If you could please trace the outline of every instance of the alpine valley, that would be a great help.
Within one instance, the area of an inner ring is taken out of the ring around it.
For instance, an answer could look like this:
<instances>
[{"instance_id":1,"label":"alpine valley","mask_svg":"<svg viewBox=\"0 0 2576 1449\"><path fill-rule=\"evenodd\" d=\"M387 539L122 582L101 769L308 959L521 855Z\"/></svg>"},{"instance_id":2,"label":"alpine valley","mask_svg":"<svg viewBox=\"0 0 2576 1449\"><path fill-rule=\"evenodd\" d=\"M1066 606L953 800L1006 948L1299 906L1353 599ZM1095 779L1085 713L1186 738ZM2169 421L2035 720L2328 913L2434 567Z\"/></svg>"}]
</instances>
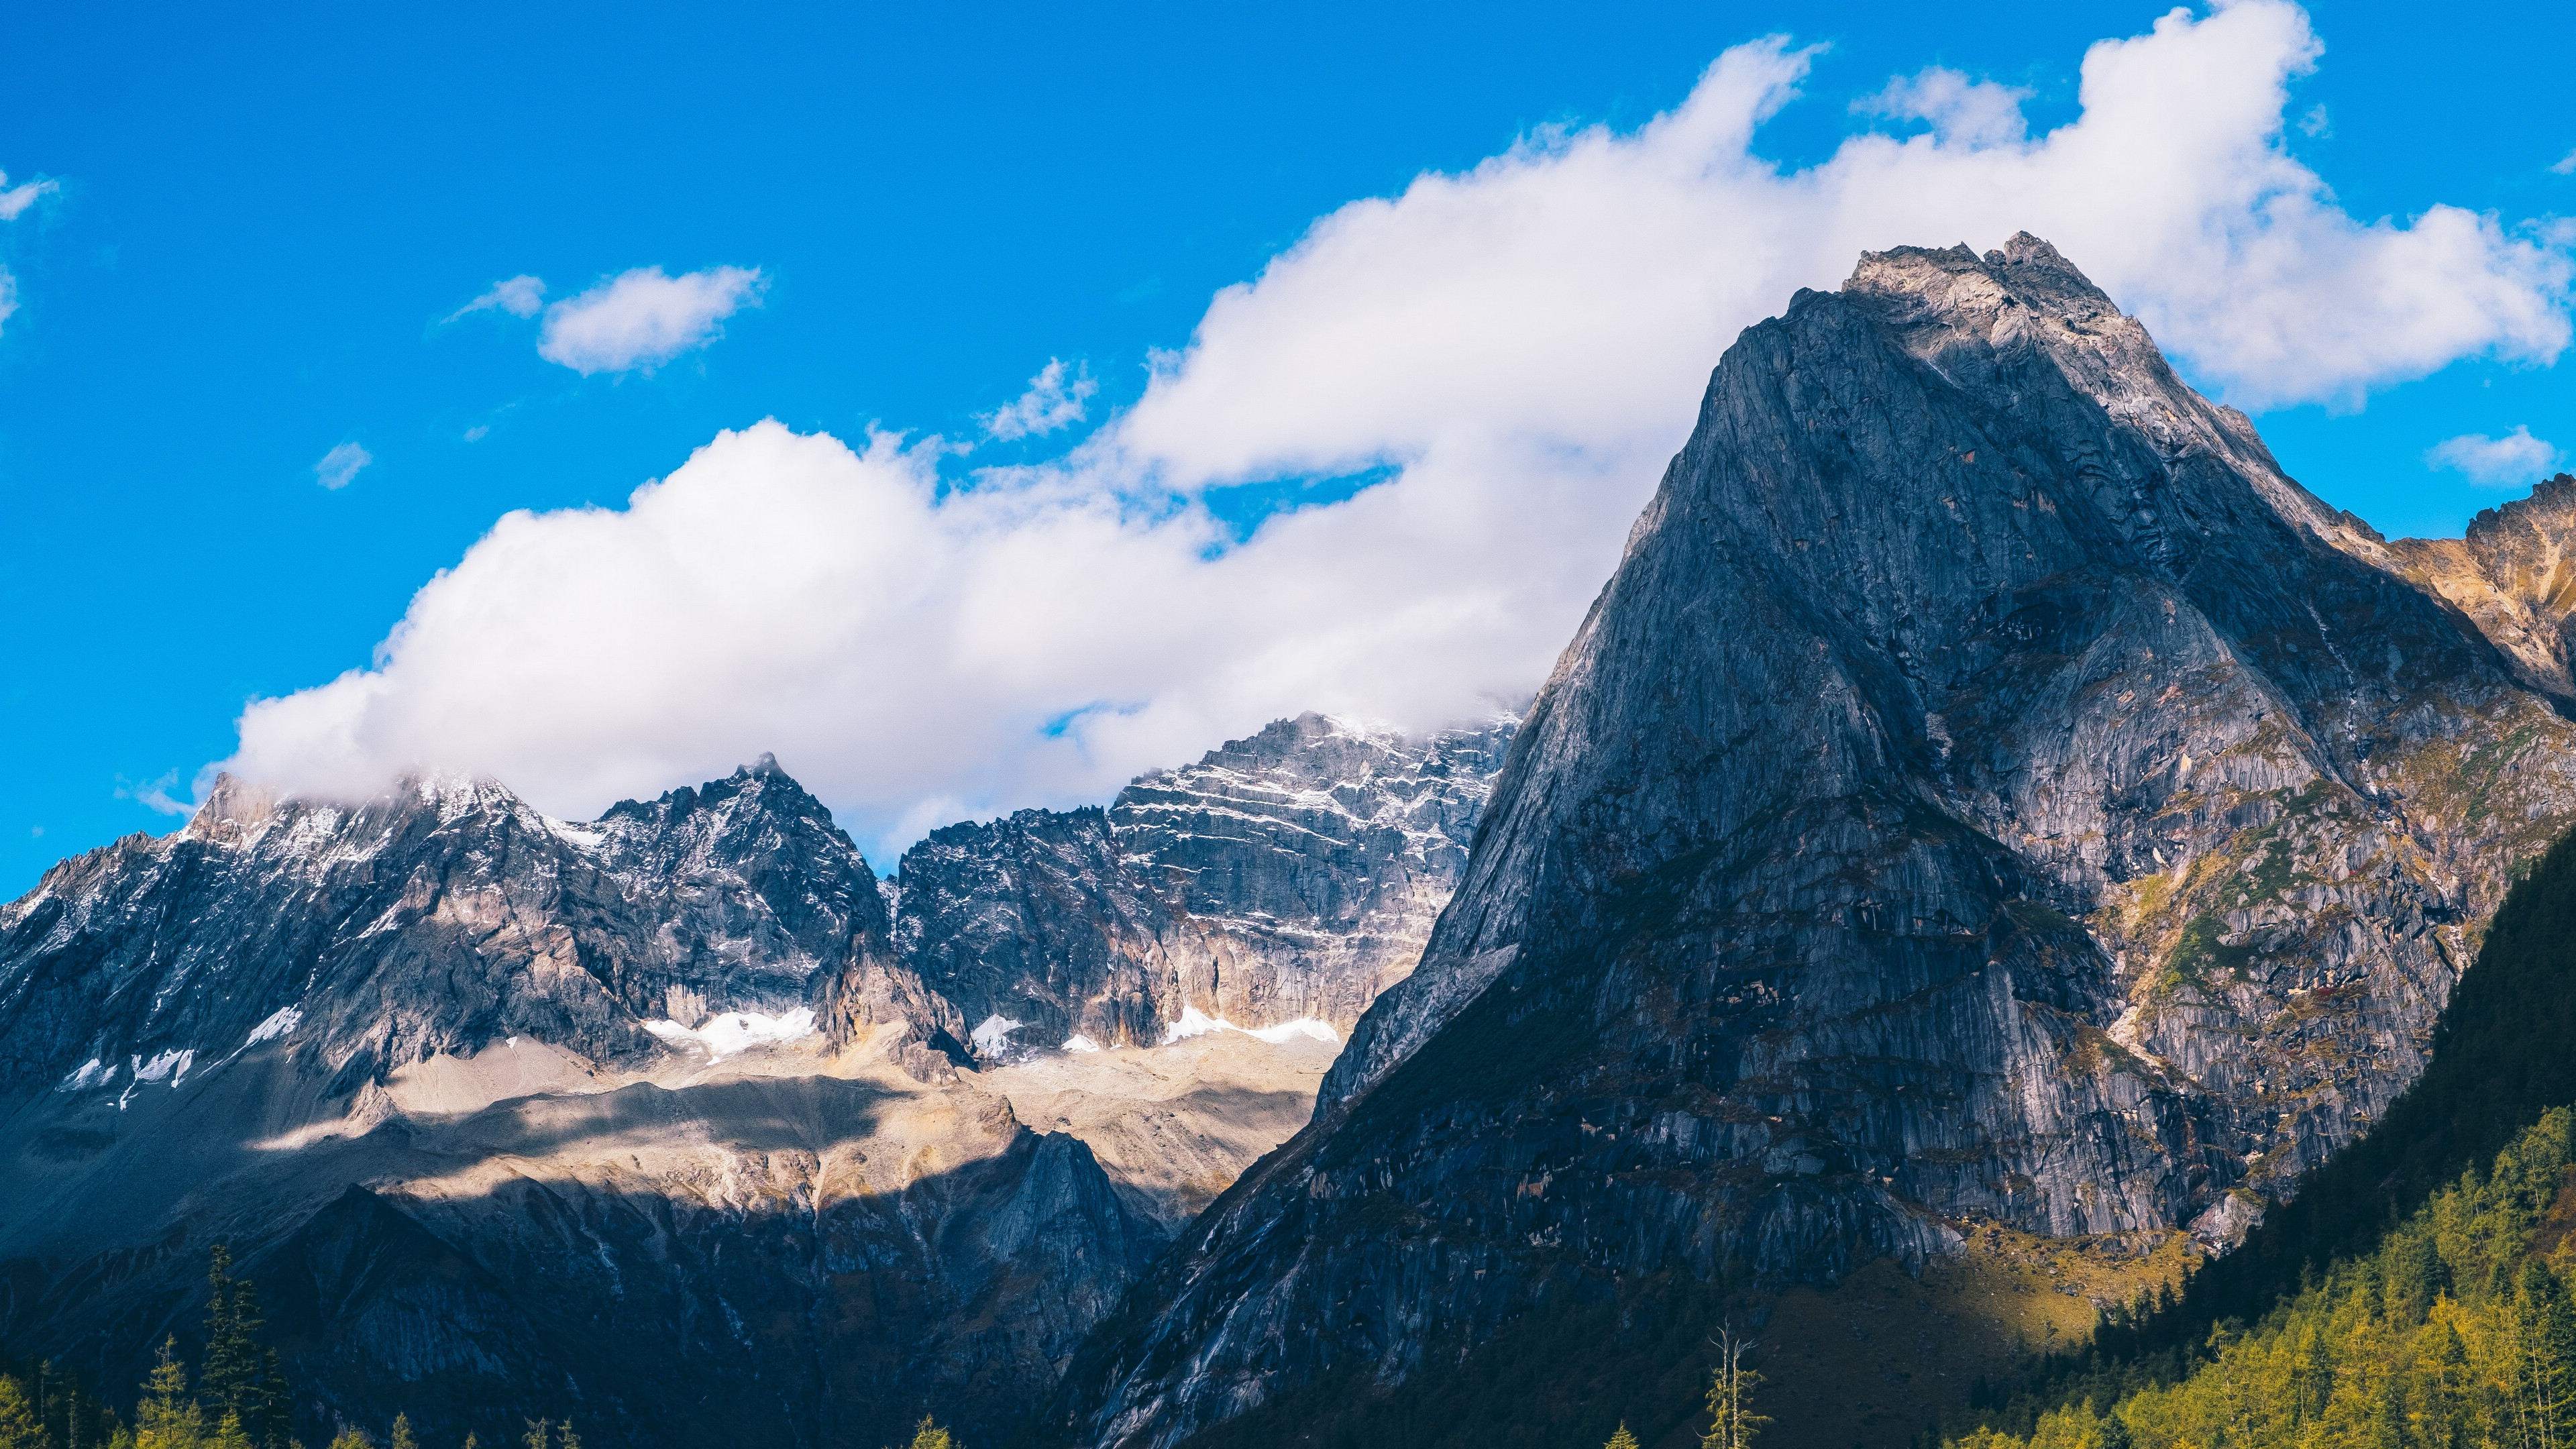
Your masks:
<instances>
[{"instance_id":1,"label":"alpine valley","mask_svg":"<svg viewBox=\"0 0 2576 1449\"><path fill-rule=\"evenodd\" d=\"M2184 386L2140 326L2044 241L2021 234L2001 248L1870 252L1838 292L1803 292L1732 345L1619 566L1528 710L1417 737L1309 714L1133 783L1104 809L1023 813L934 831L885 880L773 761L578 824L548 818L492 780L422 774L360 803L297 799L225 779L184 830L66 860L0 918L0 1337L111 1387L139 1380L165 1335L192 1344L215 1244L257 1283L305 1434L405 1415L437 1446L569 1416L595 1445L881 1446L930 1414L971 1447L1598 1444L1624 1419L1649 1449L1692 1442L1713 1332L1754 1330L1777 1449L1902 1444L1986 1386L2026 1384L2139 1292L2175 1288L2381 1120L2427 1067L2438 1021L2512 885L2576 819L2576 478L2479 517L2464 540L2388 540L2287 478L2246 419Z\"/></svg>"}]
</instances>

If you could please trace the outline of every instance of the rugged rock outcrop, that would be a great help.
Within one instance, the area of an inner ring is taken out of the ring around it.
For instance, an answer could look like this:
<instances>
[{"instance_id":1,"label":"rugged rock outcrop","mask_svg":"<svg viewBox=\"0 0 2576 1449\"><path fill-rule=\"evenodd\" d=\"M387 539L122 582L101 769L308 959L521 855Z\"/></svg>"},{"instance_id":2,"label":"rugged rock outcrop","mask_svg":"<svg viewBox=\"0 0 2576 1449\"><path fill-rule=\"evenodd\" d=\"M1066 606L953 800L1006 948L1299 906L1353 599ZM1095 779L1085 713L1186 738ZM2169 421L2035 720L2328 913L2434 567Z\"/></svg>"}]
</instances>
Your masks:
<instances>
[{"instance_id":1,"label":"rugged rock outcrop","mask_svg":"<svg viewBox=\"0 0 2576 1449\"><path fill-rule=\"evenodd\" d=\"M2387 548L2409 578L2463 610L2514 665L2524 682L2563 701L2576 701L2576 674L2571 673L2570 619L2576 616L2576 561L2569 558L2569 540L2576 537L2576 477L2563 473L2536 486L2529 496L2477 514L2460 540L2396 540Z\"/></svg>"},{"instance_id":2,"label":"rugged rock outcrop","mask_svg":"<svg viewBox=\"0 0 2576 1449\"><path fill-rule=\"evenodd\" d=\"M511 1436L521 1415L575 1416L593 1443L733 1442L872 1446L897 1439L924 1410L998 1443L1178 1226L1305 1120L1337 1033L1214 1031L1158 1051L1056 1051L1077 1027L1116 1042L1157 1043L1193 1006L1264 1027L1331 1002L1345 1027L1380 980L1409 968L1452 881L1509 724L1416 741L1305 716L1140 785L1112 807L946 830L908 860L909 890L883 885L826 810L770 761L578 824L548 818L493 781L425 775L356 806L280 798L225 780L185 830L68 860L0 915L0 1331L13 1351L62 1357L94 1382L131 1383L164 1333L190 1341L207 1248L223 1241L264 1289L310 1424L386 1421L398 1407L439 1439ZM970 1023L1039 998L1060 1012L1044 1052L990 1033L979 1056ZM1153 863L1166 854L1205 866L1186 883Z\"/></svg>"},{"instance_id":3,"label":"rugged rock outcrop","mask_svg":"<svg viewBox=\"0 0 2576 1449\"><path fill-rule=\"evenodd\" d=\"M978 1059L1002 1061L1071 1041L1092 1046L1155 1042L1192 1013L1252 1030L1311 1020L1345 1032L1381 989L1409 973L1464 864L1473 826L1517 723L1511 716L1418 738L1308 714L1227 744L1193 765L1149 774L1129 785L1105 810L1023 811L991 823L948 826L906 853L901 864L897 935L910 968L961 1011Z\"/></svg>"},{"instance_id":4,"label":"rugged rock outcrop","mask_svg":"<svg viewBox=\"0 0 2576 1449\"><path fill-rule=\"evenodd\" d=\"M1230 1189L1082 1351L1047 1422L1061 1442L1174 1445L1298 1394L1341 1401L1433 1374L1540 1308L1610 1300L1637 1284L1831 1280L1865 1259L1943 1256L1980 1224L2053 1236L2173 1229L2245 1186L2276 1195L2373 1119L2420 1070L2429 1029L2512 872L2576 818L2576 732L2459 611L2405 577L2403 555L2287 478L2241 414L2209 404L2176 379L2143 330L2045 243L2024 234L2001 249L1870 253L1839 293L1801 292L1783 316L1747 330L1715 370L1697 426L1516 740L1463 879L1415 974L1377 999L1329 1076L1315 1123ZM1656 1308L1622 1297L1622 1327Z\"/></svg>"}]
</instances>

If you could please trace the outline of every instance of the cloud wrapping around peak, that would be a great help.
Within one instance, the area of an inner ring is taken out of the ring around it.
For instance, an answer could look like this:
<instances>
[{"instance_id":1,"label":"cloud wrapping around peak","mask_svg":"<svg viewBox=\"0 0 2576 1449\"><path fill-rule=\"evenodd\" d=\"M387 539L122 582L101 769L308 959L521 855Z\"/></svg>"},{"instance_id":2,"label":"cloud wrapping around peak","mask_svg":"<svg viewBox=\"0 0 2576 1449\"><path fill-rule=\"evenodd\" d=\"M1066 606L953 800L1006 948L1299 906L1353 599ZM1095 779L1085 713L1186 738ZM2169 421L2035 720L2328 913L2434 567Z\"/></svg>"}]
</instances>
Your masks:
<instances>
[{"instance_id":1,"label":"cloud wrapping around peak","mask_svg":"<svg viewBox=\"0 0 2576 1449\"><path fill-rule=\"evenodd\" d=\"M372 454L357 442L343 442L331 448L313 468L317 481L327 490L336 491L349 485L361 470L374 462Z\"/></svg>"},{"instance_id":2,"label":"cloud wrapping around peak","mask_svg":"<svg viewBox=\"0 0 2576 1449\"><path fill-rule=\"evenodd\" d=\"M721 266L672 277L658 267L633 269L546 309L538 350L541 357L587 375L651 369L722 337L721 323L743 307L757 306L767 280L758 269Z\"/></svg>"},{"instance_id":3,"label":"cloud wrapping around peak","mask_svg":"<svg viewBox=\"0 0 2576 1449\"><path fill-rule=\"evenodd\" d=\"M492 288L469 302L445 319L448 323L479 311L498 310L520 318L534 317L542 306L545 283L535 275L521 274L494 284Z\"/></svg>"},{"instance_id":4,"label":"cloud wrapping around peak","mask_svg":"<svg viewBox=\"0 0 2576 1449\"><path fill-rule=\"evenodd\" d=\"M942 484L937 446L799 436L771 422L722 436L620 508L512 514L417 595L369 668L245 711L235 769L300 790L352 794L419 763L495 774L561 816L712 777L770 750L838 812L878 860L925 829L971 813L1100 799L1132 775L1308 708L1431 727L1533 690L1616 562L1628 527L1692 425L1712 365L1740 329L1781 310L1797 287L1834 287L1866 250L2043 235L2141 319L2199 383L2246 407L2353 399L2468 356L2549 361L2568 346L2571 237L2435 204L2406 224L2354 219L2285 147L2290 82L2320 54L2304 12L2280 0L2240 0L2198 20L2181 10L2084 56L2078 119L2033 138L2011 89L1935 68L1890 84L1874 105L1929 132L1855 135L1817 166L1785 170L1755 151L1759 123L1793 99L1813 57L1776 37L1725 51L1682 104L1635 131L1546 129L1477 166L1334 210L1251 280L1216 294L1184 349L1160 356L1142 399L1056 459ZM756 272L633 273L546 312L549 357L613 371L691 346L757 287ZM1210 517L1204 493L1232 483L1377 470L1389 477L1341 501L1272 516L1240 543ZM1082 381L1055 362L985 425L997 438L1078 421Z\"/></svg>"},{"instance_id":5,"label":"cloud wrapping around peak","mask_svg":"<svg viewBox=\"0 0 2576 1449\"><path fill-rule=\"evenodd\" d=\"M979 418L989 436L1000 441L1043 435L1085 420L1085 401L1097 391L1097 383L1083 369L1068 382L1065 364L1059 359L1053 359L1032 379L1026 392L1012 403Z\"/></svg>"},{"instance_id":6,"label":"cloud wrapping around peak","mask_svg":"<svg viewBox=\"0 0 2576 1449\"><path fill-rule=\"evenodd\" d=\"M2428 467L2456 471L2482 486L2511 487L2528 484L2548 474L2560 457L2557 447L2532 435L2526 425L2518 425L2502 438L2472 433L2448 439L2428 450L2424 457Z\"/></svg>"}]
</instances>

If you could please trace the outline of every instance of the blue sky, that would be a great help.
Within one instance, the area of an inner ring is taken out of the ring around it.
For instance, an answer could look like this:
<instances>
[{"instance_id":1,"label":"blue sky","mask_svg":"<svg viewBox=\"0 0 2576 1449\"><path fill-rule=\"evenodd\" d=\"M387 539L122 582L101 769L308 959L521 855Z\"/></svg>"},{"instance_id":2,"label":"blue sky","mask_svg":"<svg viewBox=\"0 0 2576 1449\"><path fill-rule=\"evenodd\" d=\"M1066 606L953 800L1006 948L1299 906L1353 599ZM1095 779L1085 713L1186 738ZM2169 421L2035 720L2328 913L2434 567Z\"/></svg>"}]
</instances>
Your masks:
<instances>
[{"instance_id":1,"label":"blue sky","mask_svg":"<svg viewBox=\"0 0 2576 1449\"><path fill-rule=\"evenodd\" d=\"M1922 122L1852 107L1932 65L2015 90L2032 137L2078 117L2078 69L2093 41L2144 33L2161 12L2148 4L1959 9L1778 3L1730 6L1324 6L1219 15L1202 6L988 11L450 6L406 17L353 6L282 8L247 23L174 8L41 7L14 18L18 72L0 96L0 171L51 185L0 231L17 307L0 325L0 585L8 627L0 893L16 894L61 855L179 822L145 798L188 799L204 765L234 755L242 709L366 667L415 594L511 511L616 506L718 436L766 418L866 450L869 428L978 441L972 453L903 453L882 486L965 492L1015 486L1104 489L1119 517L1208 511L1200 553L1222 552L1274 514L1416 468L1428 486L1466 488L1477 452L1434 466L1441 444L1231 445L1237 402L1149 410L1124 448L1174 491L1146 499L1067 452L1145 397L1153 358L1189 347L1219 289L1248 282L1338 207L1472 167L1549 126L1627 134L1683 104L1720 52L1772 33L1823 46L1751 149L1786 170L1822 165L1856 132L1920 133ZM1240 687L1164 709L1165 682L1116 661L1094 694L1077 675L988 696L894 656L866 665L874 693L797 695L805 665L727 673L770 627L755 610L731 635L676 639L669 681L635 692L631 715L697 711L701 693L768 692L773 713L729 724L717 698L683 741L636 738L589 760L501 772L567 813L699 777L820 715L828 725L782 761L818 786L878 855L949 813L1095 797L1140 762L1190 753L1303 695ZM2312 4L2322 58L2291 80L2279 153L2312 170L2354 220L2409 219L2440 202L2517 225L2576 213L2576 114L2563 103L2576 26L2561 7ZM2519 493L2427 467L2426 450L2464 433L2576 446L2570 370L2474 345L2418 381L2401 358L2322 402L2275 396L2257 419L2293 475L2393 534L2456 532L2474 510ZM544 277L550 302L642 267L757 269L756 300L656 368L579 372L538 354L545 318L458 310L507 277ZM461 766L579 757L598 724L536 683L456 710L529 714L527 737L459 749ZM1549 505L1609 516L1616 537L1673 439L1641 423ZM1011 439L987 427L1053 358L1094 386L1077 426ZM1554 595L1513 614L1520 632L1450 694L1532 685L1565 625ZM954 699L1010 742L1011 769L959 763L900 725ZM1260 643L1281 678L1354 647L1345 631ZM2219 340L2184 367L2204 387L2255 397L2263 378L2229 370ZM750 490L745 538L813 531L792 505L768 519ZM1445 516L1410 524L1470 555L1492 531ZM314 470L345 444L371 459L336 489ZM1130 560L1062 585L1081 592L1151 573ZM1672 372L1694 393L1716 348L1697 345ZM1587 542L1561 567L1596 584L1606 564ZM1279 586L1247 567L1222 585L1231 599ZM891 612L818 651L868 649ZM781 595L773 628L793 632L812 611ZM1385 706L1399 720L1437 707L1428 694ZM535 608L497 584L480 608ZM756 541L724 567L763 573Z\"/></svg>"}]
</instances>

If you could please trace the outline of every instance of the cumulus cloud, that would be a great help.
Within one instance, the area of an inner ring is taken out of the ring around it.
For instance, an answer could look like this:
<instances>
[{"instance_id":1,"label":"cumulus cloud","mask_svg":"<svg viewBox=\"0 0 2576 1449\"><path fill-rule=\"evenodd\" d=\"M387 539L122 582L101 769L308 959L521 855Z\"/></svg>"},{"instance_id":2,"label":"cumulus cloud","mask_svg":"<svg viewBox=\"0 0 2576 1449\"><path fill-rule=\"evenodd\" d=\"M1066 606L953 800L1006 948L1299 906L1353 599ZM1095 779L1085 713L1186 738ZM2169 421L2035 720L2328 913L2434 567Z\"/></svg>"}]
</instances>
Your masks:
<instances>
[{"instance_id":1,"label":"cumulus cloud","mask_svg":"<svg viewBox=\"0 0 2576 1449\"><path fill-rule=\"evenodd\" d=\"M356 442L343 442L329 450L313 469L316 479L325 489L336 491L349 485L358 473L374 461L372 454Z\"/></svg>"},{"instance_id":2,"label":"cumulus cloud","mask_svg":"<svg viewBox=\"0 0 2576 1449\"><path fill-rule=\"evenodd\" d=\"M406 762L441 763L492 772L560 813L589 815L619 797L719 775L764 748L878 842L994 806L1102 797L1146 764L1195 753L1278 714L1308 707L1434 722L1533 685L1562 641L1564 602L1598 586L1599 552L1535 560L1539 583L1489 568L1533 530L1615 535L1591 505L1603 481L1580 473L1494 488L1488 466L1511 460L1463 453L1339 506L1274 518L1241 550L1199 509L1146 512L1068 478L944 492L934 469L942 448L875 436L860 449L768 423L724 435L619 508L512 514L416 596L373 667L245 712L234 770L327 794L363 793Z\"/></svg>"},{"instance_id":3,"label":"cumulus cloud","mask_svg":"<svg viewBox=\"0 0 2576 1449\"><path fill-rule=\"evenodd\" d=\"M771 749L878 849L969 812L1099 798L1129 776L1305 707L1428 726L1532 689L1598 589L1728 341L1804 286L1833 287L1863 249L2045 235L2142 318L2198 382L2245 406L2344 401L2473 355L2543 362L2567 347L2571 238L2435 204L2406 223L2354 219L2285 147L2288 86L2320 53L2303 11L2278 0L2245 0L2088 51L2076 120L2034 138L2011 89L1936 68L1890 84L1869 111L1929 126L1922 135L1857 134L1814 167L1783 169L1754 149L1758 124L1793 98L1812 57L1777 38L1726 51L1681 105L1634 131L1548 129L1462 174L1435 174L1328 214L1252 280L1217 294L1185 347L1159 358L1142 399L1055 461L942 482L939 445L799 436L771 423L721 437L619 509L513 514L420 592L369 668L245 712L237 768L302 789L353 793L412 763L489 771L564 815L713 775ZM1271 517L1241 543L1210 519L1205 493L1234 483L1383 469L1389 478L1343 501ZM1058 363L986 427L1031 431L1079 397ZM584 350L604 370L669 343ZM548 311L600 305L638 273Z\"/></svg>"},{"instance_id":4,"label":"cumulus cloud","mask_svg":"<svg viewBox=\"0 0 2576 1449\"><path fill-rule=\"evenodd\" d=\"M651 369L722 337L722 322L745 306L756 306L766 281L760 270L721 266L672 277L658 267L633 269L547 309L538 351L543 358L587 375Z\"/></svg>"},{"instance_id":5,"label":"cumulus cloud","mask_svg":"<svg viewBox=\"0 0 2576 1449\"><path fill-rule=\"evenodd\" d=\"M1085 402L1098 388L1084 369L1068 380L1066 367L1060 359L1053 359L1031 380L1028 390L1011 404L979 418L990 437L1004 441L1045 434L1085 420Z\"/></svg>"},{"instance_id":6,"label":"cumulus cloud","mask_svg":"<svg viewBox=\"0 0 2576 1449\"><path fill-rule=\"evenodd\" d=\"M520 318L533 317L540 310L546 284L537 276L522 274L493 284L492 288L469 302L445 319L448 323L479 311L498 310Z\"/></svg>"},{"instance_id":7,"label":"cumulus cloud","mask_svg":"<svg viewBox=\"0 0 2576 1449\"><path fill-rule=\"evenodd\" d=\"M1927 122L1943 143L1973 148L2022 142L2028 126L2020 108L2032 92L1987 81L1976 81L1957 71L1935 66L1910 77L1893 78L1882 92L1853 104L1855 113Z\"/></svg>"},{"instance_id":8,"label":"cumulus cloud","mask_svg":"<svg viewBox=\"0 0 2576 1449\"><path fill-rule=\"evenodd\" d=\"M2535 481L2556 465L2560 453L2553 445L2532 435L2526 425L2519 425L2502 438L2472 433L2447 439L2428 450L2424 457L2428 467L2457 471L2480 485L2499 487L2517 486Z\"/></svg>"}]
</instances>

